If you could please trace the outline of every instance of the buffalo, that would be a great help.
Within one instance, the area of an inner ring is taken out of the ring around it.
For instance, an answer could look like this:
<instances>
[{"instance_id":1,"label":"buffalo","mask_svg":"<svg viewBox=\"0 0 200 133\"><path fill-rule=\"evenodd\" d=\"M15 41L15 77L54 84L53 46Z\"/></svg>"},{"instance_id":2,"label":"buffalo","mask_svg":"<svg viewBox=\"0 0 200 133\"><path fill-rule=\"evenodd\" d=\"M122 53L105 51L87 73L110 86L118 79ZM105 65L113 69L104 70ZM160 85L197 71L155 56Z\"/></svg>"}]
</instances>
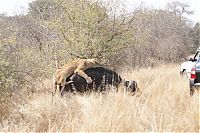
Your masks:
<instances>
[{"instance_id":1,"label":"buffalo","mask_svg":"<svg viewBox=\"0 0 200 133\"><path fill-rule=\"evenodd\" d=\"M62 97L66 92L70 92L74 93L78 92L82 93L88 91L96 91L100 92L105 91L106 88L112 88L116 91L118 91L118 87L120 83L121 84L126 88L126 90L133 92L137 90L137 83L134 81L123 81L120 75L114 71L103 67L97 67L93 68L89 68L84 72L92 79L92 83L90 84L87 83L85 79L77 74L73 74L69 77L66 80L66 81L65 85L60 87L60 92Z\"/></svg>"}]
</instances>

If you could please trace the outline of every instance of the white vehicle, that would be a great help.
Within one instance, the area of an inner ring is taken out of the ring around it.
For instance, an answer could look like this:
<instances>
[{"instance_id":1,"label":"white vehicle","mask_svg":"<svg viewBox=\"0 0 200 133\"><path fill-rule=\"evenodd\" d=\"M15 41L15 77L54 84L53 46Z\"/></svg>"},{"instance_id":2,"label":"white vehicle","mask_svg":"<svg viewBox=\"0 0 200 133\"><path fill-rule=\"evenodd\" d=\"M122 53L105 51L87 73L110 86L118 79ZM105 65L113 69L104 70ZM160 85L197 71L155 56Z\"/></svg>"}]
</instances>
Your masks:
<instances>
[{"instance_id":1,"label":"white vehicle","mask_svg":"<svg viewBox=\"0 0 200 133\"><path fill-rule=\"evenodd\" d=\"M190 77L191 71L193 67L196 63L198 59L200 56L200 47L199 47L196 52L193 58L190 58L189 61L183 62L181 65L180 73L181 75L185 74L189 79Z\"/></svg>"}]
</instances>

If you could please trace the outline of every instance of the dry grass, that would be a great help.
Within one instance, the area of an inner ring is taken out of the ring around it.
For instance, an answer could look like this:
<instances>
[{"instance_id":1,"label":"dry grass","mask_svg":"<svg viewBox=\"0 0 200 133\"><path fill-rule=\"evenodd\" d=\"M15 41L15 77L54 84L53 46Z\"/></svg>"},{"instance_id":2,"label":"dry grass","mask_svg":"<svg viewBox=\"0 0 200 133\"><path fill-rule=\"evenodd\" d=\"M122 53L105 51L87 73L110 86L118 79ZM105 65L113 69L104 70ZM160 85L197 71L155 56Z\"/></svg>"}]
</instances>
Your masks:
<instances>
[{"instance_id":1,"label":"dry grass","mask_svg":"<svg viewBox=\"0 0 200 133\"><path fill-rule=\"evenodd\" d=\"M95 94L70 96L62 98L56 96L52 99L51 95L43 93L38 95L23 105L18 105L18 108L11 113L9 117L2 122L0 126L0 131L71 131L145 131L186 131L199 132L199 93L195 92L194 96L190 98L189 91L188 79L179 76L179 65L168 65L166 66L162 66L152 69L141 69L137 71L126 71L122 72L122 76L128 79L135 79L138 83L139 87L142 91L142 95L128 96L120 92L116 94L111 93L105 96Z\"/></svg>"}]
</instances>

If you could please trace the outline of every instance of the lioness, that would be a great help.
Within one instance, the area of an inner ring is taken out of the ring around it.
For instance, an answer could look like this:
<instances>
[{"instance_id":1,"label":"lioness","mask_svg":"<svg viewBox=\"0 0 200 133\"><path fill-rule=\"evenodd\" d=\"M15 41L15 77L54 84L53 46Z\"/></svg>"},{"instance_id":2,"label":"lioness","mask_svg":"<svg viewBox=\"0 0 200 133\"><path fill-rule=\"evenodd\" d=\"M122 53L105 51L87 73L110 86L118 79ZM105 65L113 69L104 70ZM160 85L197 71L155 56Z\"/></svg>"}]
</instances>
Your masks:
<instances>
[{"instance_id":1,"label":"lioness","mask_svg":"<svg viewBox=\"0 0 200 133\"><path fill-rule=\"evenodd\" d=\"M62 67L56 71L55 80L55 85L64 86L66 78L67 78L74 73L79 75L84 78L85 78L85 79L88 84L92 83L92 81L91 76L90 78L87 74L86 75L84 71L88 68L100 66L100 63L95 59L78 59L73 61L72 61L66 64Z\"/></svg>"}]
</instances>

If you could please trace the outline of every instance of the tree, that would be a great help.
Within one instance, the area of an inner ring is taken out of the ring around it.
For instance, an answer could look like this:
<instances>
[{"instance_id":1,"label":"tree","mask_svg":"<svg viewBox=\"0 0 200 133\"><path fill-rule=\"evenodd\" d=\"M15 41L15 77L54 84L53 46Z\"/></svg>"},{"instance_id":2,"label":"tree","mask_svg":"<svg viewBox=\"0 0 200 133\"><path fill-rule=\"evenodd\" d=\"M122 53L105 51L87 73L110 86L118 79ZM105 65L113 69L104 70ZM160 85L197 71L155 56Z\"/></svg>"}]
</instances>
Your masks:
<instances>
[{"instance_id":1,"label":"tree","mask_svg":"<svg viewBox=\"0 0 200 133\"><path fill-rule=\"evenodd\" d=\"M193 11L189 10L190 6L188 4L180 2L181 1L174 1L167 4L167 6L168 10L174 14L175 16L179 16L180 20L182 18L184 14L189 15L193 14Z\"/></svg>"},{"instance_id":2,"label":"tree","mask_svg":"<svg viewBox=\"0 0 200 133\"><path fill-rule=\"evenodd\" d=\"M98 58L105 62L112 55L116 53L120 49L124 46L123 40L121 39L123 34L127 32L129 29L130 22L134 19L132 18L128 18L124 15L118 16L114 13L110 16L108 13L111 9L107 7L103 6L101 2L90 2L86 0L72 0L66 1L62 0L56 1L52 0L50 1L41 1L43 2L36 1L30 5L29 14L30 15L37 18L43 19L40 21L52 30L54 30L59 36L58 45L63 49L57 49L56 54L58 57L57 53L61 53L71 58L75 57L84 58L91 58L93 57Z\"/></svg>"},{"instance_id":3,"label":"tree","mask_svg":"<svg viewBox=\"0 0 200 133\"><path fill-rule=\"evenodd\" d=\"M199 46L200 48L200 27L199 23L196 23L194 27L191 29L190 34L191 37L194 45L193 46L193 50L192 48L193 51L197 49Z\"/></svg>"}]
</instances>

